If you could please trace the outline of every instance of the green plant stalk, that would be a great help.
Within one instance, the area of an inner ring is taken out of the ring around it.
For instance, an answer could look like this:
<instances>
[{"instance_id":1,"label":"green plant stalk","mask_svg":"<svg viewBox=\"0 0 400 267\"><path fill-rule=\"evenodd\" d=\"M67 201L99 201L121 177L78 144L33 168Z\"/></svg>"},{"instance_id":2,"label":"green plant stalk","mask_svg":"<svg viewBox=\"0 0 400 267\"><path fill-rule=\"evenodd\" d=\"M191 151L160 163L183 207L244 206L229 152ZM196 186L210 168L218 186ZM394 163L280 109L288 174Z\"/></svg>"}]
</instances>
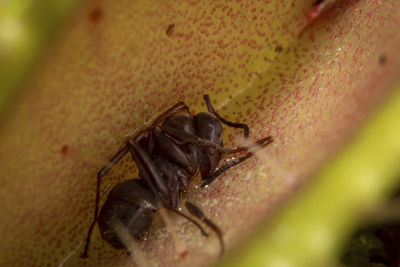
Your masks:
<instances>
[{"instance_id":1,"label":"green plant stalk","mask_svg":"<svg viewBox=\"0 0 400 267\"><path fill-rule=\"evenodd\" d=\"M295 266L299 267L320 266L333 266L337 264L341 247L351 233L360 222L365 212L382 203L390 192L399 183L400 165L400 86L398 86L392 97L370 118L354 137L314 178L312 183L295 197L292 201L271 220L256 231L254 236L223 261L219 266L263 266L284 267Z\"/></svg>"},{"instance_id":2,"label":"green plant stalk","mask_svg":"<svg viewBox=\"0 0 400 267\"><path fill-rule=\"evenodd\" d=\"M1 4L0 15L0 112L0 116L2 116L10 99L34 64L38 60L48 44L48 42L53 36L64 20L77 5L78 1L74 0L65 0L59 1L43 0L41 1L6 1Z\"/></svg>"}]
</instances>

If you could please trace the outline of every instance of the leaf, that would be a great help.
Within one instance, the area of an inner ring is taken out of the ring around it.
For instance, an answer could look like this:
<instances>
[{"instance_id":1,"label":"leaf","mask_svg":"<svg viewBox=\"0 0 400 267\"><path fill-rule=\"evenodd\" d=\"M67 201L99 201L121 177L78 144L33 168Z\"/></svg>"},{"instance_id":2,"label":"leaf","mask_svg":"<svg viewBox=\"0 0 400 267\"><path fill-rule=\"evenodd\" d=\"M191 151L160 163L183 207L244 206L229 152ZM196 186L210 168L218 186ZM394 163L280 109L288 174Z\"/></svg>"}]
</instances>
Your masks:
<instances>
[{"instance_id":1,"label":"leaf","mask_svg":"<svg viewBox=\"0 0 400 267\"><path fill-rule=\"evenodd\" d=\"M151 1L117 2L89 2L69 23L47 51L34 75L27 82L21 98L7 117L0 134L0 166L3 171L0 190L4 206L1 210L2 256L0 262L7 265L82 264L86 261L90 265L131 265L131 258L123 251L114 250L95 232L89 260L78 258L92 216L96 173L121 146L125 135L151 121L157 114L181 100L186 102L195 113L205 110L201 95L208 93L221 114L228 119L247 123L250 127L252 141L271 134L276 142L250 160L229 171L208 189L193 188L189 196L223 231L228 250L239 244L254 227L308 182L310 176L330 158L355 130L366 116L389 92L398 74L400 60L397 51L400 40L398 21L400 16L397 1L346 1L328 4L315 16L313 1L270 1L236 2ZM150 263L165 265L203 265L217 260L218 246L215 238L204 239L190 224L177 220L178 234L187 245L189 254L184 258L177 258L171 236L157 219L147 238L140 246ZM102 187L103 200L114 185L137 174L132 160L127 157L104 180ZM231 146L240 142L240 132L225 128L225 145Z\"/></svg>"},{"instance_id":2,"label":"leaf","mask_svg":"<svg viewBox=\"0 0 400 267\"><path fill-rule=\"evenodd\" d=\"M398 161L400 154L400 143L398 138L400 131L397 115L400 111L400 89L398 85L396 92L384 107L380 109L356 135L352 142L347 146L317 174L312 184L293 199L286 211L281 213L266 225L257 231L255 236L247 243L246 247L232 255L222 266L274 266L278 265L287 266L334 266L339 259L337 255L349 234L356 229L362 217L382 203L388 193L396 189L399 183L398 176L400 171Z\"/></svg>"}]
</instances>

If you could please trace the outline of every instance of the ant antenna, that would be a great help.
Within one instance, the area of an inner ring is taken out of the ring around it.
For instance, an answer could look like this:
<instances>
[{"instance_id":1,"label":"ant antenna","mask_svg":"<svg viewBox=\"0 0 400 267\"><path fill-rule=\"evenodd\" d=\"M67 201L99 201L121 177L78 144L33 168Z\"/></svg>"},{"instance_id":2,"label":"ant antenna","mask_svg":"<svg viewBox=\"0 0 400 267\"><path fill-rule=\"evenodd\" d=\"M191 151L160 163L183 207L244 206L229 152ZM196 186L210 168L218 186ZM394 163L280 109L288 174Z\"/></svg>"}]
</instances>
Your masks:
<instances>
[{"instance_id":1,"label":"ant antenna","mask_svg":"<svg viewBox=\"0 0 400 267\"><path fill-rule=\"evenodd\" d=\"M186 207L189 212L193 215L199 219L212 229L217 235L219 240L221 249L220 252L220 256L221 258L223 254L225 249L224 247L224 243L222 233L218 226L211 221L211 220L207 218L201 210L201 209L196 206L192 203L188 201L186 201L185 204Z\"/></svg>"},{"instance_id":2,"label":"ant antenna","mask_svg":"<svg viewBox=\"0 0 400 267\"><path fill-rule=\"evenodd\" d=\"M208 111L216 116L220 121L229 126L235 128L242 128L244 132L243 143L245 144L247 141L249 134L249 127L245 124L241 123L237 123L229 121L221 117L215 110L212 105L209 95L204 95L203 98L206 103Z\"/></svg>"}]
</instances>

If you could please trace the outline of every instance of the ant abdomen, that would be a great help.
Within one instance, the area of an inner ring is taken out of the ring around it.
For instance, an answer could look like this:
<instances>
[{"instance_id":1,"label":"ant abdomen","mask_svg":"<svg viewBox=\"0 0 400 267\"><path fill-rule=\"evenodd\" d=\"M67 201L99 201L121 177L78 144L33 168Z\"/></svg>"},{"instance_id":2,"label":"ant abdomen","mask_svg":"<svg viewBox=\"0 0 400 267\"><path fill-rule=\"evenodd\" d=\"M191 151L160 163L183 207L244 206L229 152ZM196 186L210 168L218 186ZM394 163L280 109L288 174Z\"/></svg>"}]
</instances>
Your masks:
<instances>
[{"instance_id":1,"label":"ant abdomen","mask_svg":"<svg viewBox=\"0 0 400 267\"><path fill-rule=\"evenodd\" d=\"M140 240L147 231L151 224L156 210L155 198L151 192L140 184L138 179L132 179L117 185L110 193L106 201L101 210L98 221L101 235L103 239L110 243L114 248L121 249L126 247L120 237L121 233L128 231L133 238Z\"/></svg>"}]
</instances>

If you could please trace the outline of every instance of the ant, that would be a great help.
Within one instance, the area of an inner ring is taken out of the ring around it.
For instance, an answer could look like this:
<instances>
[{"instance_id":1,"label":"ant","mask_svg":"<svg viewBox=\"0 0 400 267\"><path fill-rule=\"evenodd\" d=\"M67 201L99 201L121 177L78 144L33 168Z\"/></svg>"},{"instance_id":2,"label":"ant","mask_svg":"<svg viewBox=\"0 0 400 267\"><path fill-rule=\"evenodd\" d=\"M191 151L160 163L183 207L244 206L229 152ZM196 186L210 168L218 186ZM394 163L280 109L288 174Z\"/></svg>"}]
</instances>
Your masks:
<instances>
[{"instance_id":1,"label":"ant","mask_svg":"<svg viewBox=\"0 0 400 267\"><path fill-rule=\"evenodd\" d=\"M217 178L221 173L251 157L254 151L266 146L273 141L271 136L263 138L250 145L227 148L223 146L221 122L230 127L244 129L244 143L246 143L250 130L246 124L230 122L221 117L214 109L208 95L204 95L204 99L207 106L208 112L203 112L193 115L185 103L179 102L156 118L151 125L128 139L124 145L97 174L96 198L93 221L88 231L82 259L88 257L88 252L91 236L94 226L98 222L101 237L116 249L128 248L126 240L116 229L121 226L125 227L129 234L139 241L144 236L151 224L154 216L158 209L165 208L185 218L197 226L204 236L209 236L196 220L182 212L178 208L180 200L187 191L189 183L199 172L204 182L200 186L205 187ZM127 153L131 154L139 170L140 179L136 178L128 180L117 185L112 189L99 214L100 192L101 180ZM205 216L201 209L185 199L185 206L188 212L213 230L218 235L222 256L224 249L224 244L221 231L218 226ZM248 151L245 155L235 159L218 168L218 164L223 154L238 153L236 152Z\"/></svg>"}]
</instances>

